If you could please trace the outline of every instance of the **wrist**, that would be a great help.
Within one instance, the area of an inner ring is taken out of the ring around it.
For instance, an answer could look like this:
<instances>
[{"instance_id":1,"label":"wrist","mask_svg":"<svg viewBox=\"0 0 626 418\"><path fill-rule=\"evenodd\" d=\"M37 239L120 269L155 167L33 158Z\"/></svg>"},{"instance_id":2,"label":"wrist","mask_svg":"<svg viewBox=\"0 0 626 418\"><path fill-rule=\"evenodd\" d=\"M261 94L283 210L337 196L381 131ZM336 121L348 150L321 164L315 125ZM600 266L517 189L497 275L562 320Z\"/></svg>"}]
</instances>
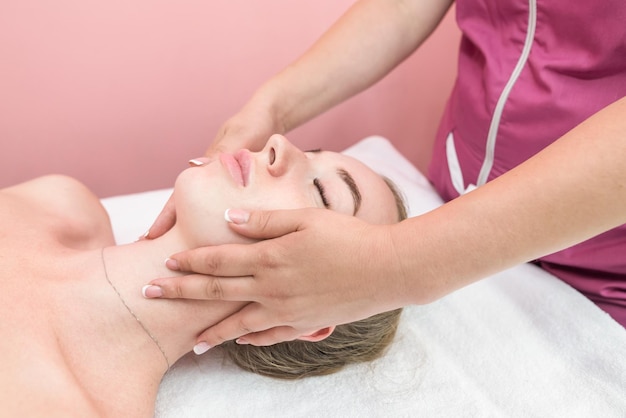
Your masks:
<instances>
[{"instance_id":1,"label":"wrist","mask_svg":"<svg viewBox=\"0 0 626 418\"><path fill-rule=\"evenodd\" d=\"M278 76L269 80L258 89L243 110L247 112L266 114L271 123L272 134L278 133L283 135L297 127L288 121L288 115L294 106L289 100L293 98L288 88L282 86L281 80Z\"/></svg>"},{"instance_id":2,"label":"wrist","mask_svg":"<svg viewBox=\"0 0 626 418\"><path fill-rule=\"evenodd\" d=\"M362 242L367 244L363 253L363 258L359 263L364 269L364 277L368 277L370 284L362 283L370 289L369 299L375 302L378 311L388 311L416 303L411 291L413 290L412 275L406 271L406 267L403 263L394 238L394 230L397 223L393 225L381 225L373 226L374 233L362 237Z\"/></svg>"},{"instance_id":3,"label":"wrist","mask_svg":"<svg viewBox=\"0 0 626 418\"><path fill-rule=\"evenodd\" d=\"M415 305L423 305L433 302L448 293L441 288L442 282L437 279L437 275L428 259L426 251L414 251L413 247L417 247L419 242L414 227L410 228L406 225L406 221L389 226L389 248L391 252L387 257L391 262L388 266L390 274L393 274L394 292L396 304L400 306ZM415 225L417 218L413 218L408 221Z\"/></svg>"},{"instance_id":4,"label":"wrist","mask_svg":"<svg viewBox=\"0 0 626 418\"><path fill-rule=\"evenodd\" d=\"M206 152L206 155L210 157L220 152L233 152L239 149L245 148L254 151L261 150L271 135L278 133L283 134L285 129L278 117L274 107L269 97L257 93L250 100L240 111L228 119L220 128L214 140Z\"/></svg>"}]
</instances>

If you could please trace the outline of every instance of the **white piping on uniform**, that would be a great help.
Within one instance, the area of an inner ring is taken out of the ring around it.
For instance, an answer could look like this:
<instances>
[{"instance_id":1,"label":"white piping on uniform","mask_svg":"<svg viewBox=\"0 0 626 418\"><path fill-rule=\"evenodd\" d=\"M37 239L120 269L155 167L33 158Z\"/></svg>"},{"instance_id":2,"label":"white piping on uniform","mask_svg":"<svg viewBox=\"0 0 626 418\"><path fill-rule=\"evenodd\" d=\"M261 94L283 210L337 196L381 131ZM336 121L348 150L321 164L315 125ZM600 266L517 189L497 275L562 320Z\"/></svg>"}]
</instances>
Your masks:
<instances>
[{"instance_id":1,"label":"white piping on uniform","mask_svg":"<svg viewBox=\"0 0 626 418\"><path fill-rule=\"evenodd\" d=\"M537 11L536 0L529 0L529 8L527 32L524 47L516 65L497 102L491 122L488 134L484 161L480 171L476 182L476 186L480 186L486 183L493 166L496 141L502 114L507 100L511 91L518 79L527 61L533 42L535 34L537 15ZM471 184L465 190L463 177L454 145L452 132L450 132L446 141L446 151L449 169L453 185L458 192L462 194L471 190L475 187Z\"/></svg>"},{"instance_id":2,"label":"white piping on uniform","mask_svg":"<svg viewBox=\"0 0 626 418\"><path fill-rule=\"evenodd\" d=\"M464 181L462 172L454 144L453 132L450 132L446 139L446 153L448 165L449 170L452 184L456 191L461 195L466 192L464 184Z\"/></svg>"},{"instance_id":3,"label":"white piping on uniform","mask_svg":"<svg viewBox=\"0 0 626 418\"><path fill-rule=\"evenodd\" d=\"M488 135L485 159L477 181L477 187L486 183L494 162L494 154L497 134L505 104L511 91L526 63L531 49L535 34L536 22L537 15L536 8L536 0L529 0L529 6L528 27L524 47L516 66L513 71L510 78L504 88L496 105L492 119Z\"/></svg>"}]
</instances>

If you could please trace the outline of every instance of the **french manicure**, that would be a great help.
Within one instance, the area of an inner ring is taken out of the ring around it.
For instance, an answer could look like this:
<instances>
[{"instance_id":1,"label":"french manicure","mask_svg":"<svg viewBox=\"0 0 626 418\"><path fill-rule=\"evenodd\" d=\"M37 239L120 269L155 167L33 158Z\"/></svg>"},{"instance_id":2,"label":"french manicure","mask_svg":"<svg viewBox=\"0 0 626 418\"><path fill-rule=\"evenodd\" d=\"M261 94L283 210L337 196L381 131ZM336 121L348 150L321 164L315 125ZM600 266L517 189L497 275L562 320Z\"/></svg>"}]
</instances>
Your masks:
<instances>
[{"instance_id":1,"label":"french manicure","mask_svg":"<svg viewBox=\"0 0 626 418\"><path fill-rule=\"evenodd\" d=\"M236 338L236 343L240 345L246 345L250 343L245 339L246 338L241 337L237 339Z\"/></svg>"},{"instance_id":2,"label":"french manicure","mask_svg":"<svg viewBox=\"0 0 626 418\"><path fill-rule=\"evenodd\" d=\"M180 270L179 269L179 266L177 261L173 259L169 258L166 258L165 263L166 267L171 270L176 271Z\"/></svg>"},{"instance_id":3,"label":"french manicure","mask_svg":"<svg viewBox=\"0 0 626 418\"><path fill-rule=\"evenodd\" d=\"M237 209L227 209L224 214L225 220L230 223L241 224L247 223L249 219L249 213L245 211Z\"/></svg>"},{"instance_id":4,"label":"french manicure","mask_svg":"<svg viewBox=\"0 0 626 418\"><path fill-rule=\"evenodd\" d=\"M188 161L189 165L193 167L202 166L210 162L210 159L206 157L198 157L200 158L195 158Z\"/></svg>"},{"instance_id":5,"label":"french manicure","mask_svg":"<svg viewBox=\"0 0 626 418\"><path fill-rule=\"evenodd\" d=\"M142 295L146 298L157 298L163 296L163 292L161 287L160 286L152 285L146 285L142 287Z\"/></svg>"},{"instance_id":6,"label":"french manicure","mask_svg":"<svg viewBox=\"0 0 626 418\"><path fill-rule=\"evenodd\" d=\"M211 348L209 344L203 341L199 343L198 343L194 346L193 350L196 355L200 355L205 353L206 352Z\"/></svg>"}]
</instances>

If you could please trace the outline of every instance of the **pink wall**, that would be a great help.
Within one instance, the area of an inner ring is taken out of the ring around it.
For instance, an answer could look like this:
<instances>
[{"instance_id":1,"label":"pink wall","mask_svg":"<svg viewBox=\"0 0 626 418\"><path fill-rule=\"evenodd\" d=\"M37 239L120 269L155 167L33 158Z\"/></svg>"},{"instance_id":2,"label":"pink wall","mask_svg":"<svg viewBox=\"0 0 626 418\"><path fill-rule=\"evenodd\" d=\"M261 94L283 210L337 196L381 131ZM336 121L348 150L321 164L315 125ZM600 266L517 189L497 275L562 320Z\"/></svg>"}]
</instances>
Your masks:
<instances>
[{"instance_id":1,"label":"pink wall","mask_svg":"<svg viewBox=\"0 0 626 418\"><path fill-rule=\"evenodd\" d=\"M304 51L350 4L350 0L243 2L224 0L182 0L174 2L160 0L56 1L17 0L1 3L0 10L0 187L52 172L69 174L83 181L102 197L170 186L188 159L202 154L220 125L242 105L258 85ZM450 15L424 48L373 88L293 132L289 137L302 146L340 150L366 135L380 134L392 139L400 150L423 170L429 160L430 142L456 70L457 30ZM424 145L415 146L415 138L428 138Z\"/></svg>"}]
</instances>

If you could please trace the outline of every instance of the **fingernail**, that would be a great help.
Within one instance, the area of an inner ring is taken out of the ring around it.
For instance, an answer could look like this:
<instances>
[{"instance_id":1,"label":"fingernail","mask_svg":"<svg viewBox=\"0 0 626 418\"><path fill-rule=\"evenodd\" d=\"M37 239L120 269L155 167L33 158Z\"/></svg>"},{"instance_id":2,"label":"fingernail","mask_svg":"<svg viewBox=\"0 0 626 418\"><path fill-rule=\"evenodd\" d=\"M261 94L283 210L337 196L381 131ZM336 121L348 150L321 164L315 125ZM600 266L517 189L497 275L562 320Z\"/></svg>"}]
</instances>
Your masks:
<instances>
[{"instance_id":1,"label":"fingernail","mask_svg":"<svg viewBox=\"0 0 626 418\"><path fill-rule=\"evenodd\" d=\"M165 264L167 268L171 270L177 271L179 270L179 266L177 261L173 259L169 258L168 257L165 261Z\"/></svg>"},{"instance_id":2,"label":"fingernail","mask_svg":"<svg viewBox=\"0 0 626 418\"><path fill-rule=\"evenodd\" d=\"M208 351L211 347L209 344L203 341L203 342L198 343L194 346L193 350L196 355L200 355L203 354Z\"/></svg>"},{"instance_id":3,"label":"fingernail","mask_svg":"<svg viewBox=\"0 0 626 418\"><path fill-rule=\"evenodd\" d=\"M236 343L240 345L246 345L250 343L244 338L242 337L237 339L236 338Z\"/></svg>"},{"instance_id":4,"label":"fingernail","mask_svg":"<svg viewBox=\"0 0 626 418\"><path fill-rule=\"evenodd\" d=\"M205 157L201 157L199 158L195 158L188 161L189 165L193 167L194 166L202 166L209 162L209 159Z\"/></svg>"},{"instance_id":5,"label":"fingernail","mask_svg":"<svg viewBox=\"0 0 626 418\"><path fill-rule=\"evenodd\" d=\"M146 298L156 298L161 297L163 296L163 292L161 287L160 286L152 285L146 285L142 287L142 295Z\"/></svg>"},{"instance_id":6,"label":"fingernail","mask_svg":"<svg viewBox=\"0 0 626 418\"><path fill-rule=\"evenodd\" d=\"M249 213L245 211L237 209L227 209L224 214L225 220L230 223L241 224L247 223L249 219Z\"/></svg>"}]
</instances>

